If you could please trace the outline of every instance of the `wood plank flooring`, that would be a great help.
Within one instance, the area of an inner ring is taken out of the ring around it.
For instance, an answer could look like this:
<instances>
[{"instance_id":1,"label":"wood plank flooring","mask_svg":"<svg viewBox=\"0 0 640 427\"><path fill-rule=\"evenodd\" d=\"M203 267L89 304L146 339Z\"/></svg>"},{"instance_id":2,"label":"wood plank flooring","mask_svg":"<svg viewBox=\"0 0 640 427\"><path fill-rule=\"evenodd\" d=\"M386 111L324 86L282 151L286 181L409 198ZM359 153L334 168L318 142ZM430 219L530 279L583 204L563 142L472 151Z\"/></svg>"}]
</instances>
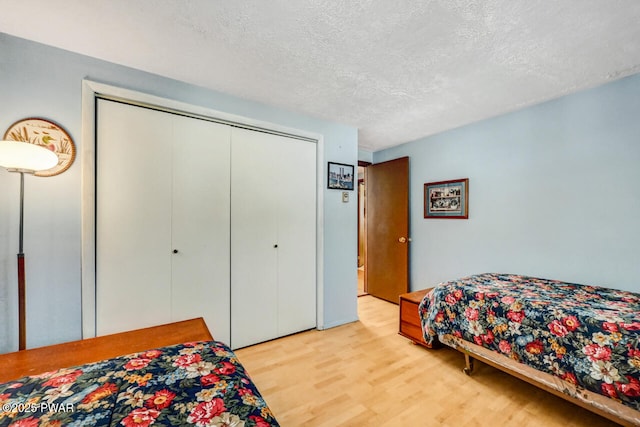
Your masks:
<instances>
[{"instance_id":1,"label":"wood plank flooring","mask_svg":"<svg viewBox=\"0 0 640 427\"><path fill-rule=\"evenodd\" d=\"M617 425L478 361L472 377L463 374L464 356L452 349L430 350L410 344L408 340L398 335L398 306L369 296L358 298L360 321L323 331L309 331L235 351L283 427L312 426L499 426L591 426L612 426Z\"/></svg>"}]
</instances>

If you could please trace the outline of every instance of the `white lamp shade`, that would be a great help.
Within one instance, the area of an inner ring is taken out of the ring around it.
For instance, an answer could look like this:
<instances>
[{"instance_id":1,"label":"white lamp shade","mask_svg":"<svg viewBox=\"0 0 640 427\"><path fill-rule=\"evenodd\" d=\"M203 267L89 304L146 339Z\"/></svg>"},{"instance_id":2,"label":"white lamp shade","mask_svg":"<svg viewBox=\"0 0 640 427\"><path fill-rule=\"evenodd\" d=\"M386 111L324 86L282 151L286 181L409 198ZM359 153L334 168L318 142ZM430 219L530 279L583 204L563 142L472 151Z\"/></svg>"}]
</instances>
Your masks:
<instances>
[{"instance_id":1,"label":"white lamp shade","mask_svg":"<svg viewBox=\"0 0 640 427\"><path fill-rule=\"evenodd\" d=\"M25 142L15 141L0 141L0 165L10 171L24 172L31 173L52 168L58 163L58 156L52 151L45 147Z\"/></svg>"}]
</instances>

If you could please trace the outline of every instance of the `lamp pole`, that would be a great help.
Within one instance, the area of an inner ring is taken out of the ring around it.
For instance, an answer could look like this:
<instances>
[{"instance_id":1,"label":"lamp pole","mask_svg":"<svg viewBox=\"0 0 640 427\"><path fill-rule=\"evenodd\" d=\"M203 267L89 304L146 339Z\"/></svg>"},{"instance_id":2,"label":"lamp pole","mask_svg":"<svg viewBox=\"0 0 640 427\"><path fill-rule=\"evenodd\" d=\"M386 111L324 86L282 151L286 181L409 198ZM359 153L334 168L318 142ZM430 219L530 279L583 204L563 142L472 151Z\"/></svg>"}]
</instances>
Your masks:
<instances>
[{"instance_id":1,"label":"lamp pole","mask_svg":"<svg viewBox=\"0 0 640 427\"><path fill-rule=\"evenodd\" d=\"M19 334L19 350L24 350L26 347L26 306L25 275L25 263L23 249L23 234L24 212L24 172L20 171L20 206L19 229L19 251L17 255L18 283L18 300Z\"/></svg>"},{"instance_id":2,"label":"lamp pole","mask_svg":"<svg viewBox=\"0 0 640 427\"><path fill-rule=\"evenodd\" d=\"M19 228L19 250L17 255L18 289L18 350L26 350L26 301L25 258L23 250L24 224L24 173L32 174L38 171L53 168L58 162L58 156L46 147L20 141L0 140L0 166L4 167L8 172L18 172L20 176L20 205Z\"/></svg>"}]
</instances>

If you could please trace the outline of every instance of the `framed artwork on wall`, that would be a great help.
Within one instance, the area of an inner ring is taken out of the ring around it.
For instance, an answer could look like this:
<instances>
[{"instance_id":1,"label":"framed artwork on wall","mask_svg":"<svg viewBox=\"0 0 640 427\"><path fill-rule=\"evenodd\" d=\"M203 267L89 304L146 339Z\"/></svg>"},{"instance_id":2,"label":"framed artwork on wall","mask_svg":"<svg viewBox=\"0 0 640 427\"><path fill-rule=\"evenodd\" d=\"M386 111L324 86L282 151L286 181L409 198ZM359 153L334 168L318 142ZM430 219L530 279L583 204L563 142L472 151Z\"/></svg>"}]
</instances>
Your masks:
<instances>
[{"instance_id":1,"label":"framed artwork on wall","mask_svg":"<svg viewBox=\"0 0 640 427\"><path fill-rule=\"evenodd\" d=\"M424 218L464 219L468 219L469 178L462 179L425 183L424 186Z\"/></svg>"},{"instance_id":2,"label":"framed artwork on wall","mask_svg":"<svg viewBox=\"0 0 640 427\"><path fill-rule=\"evenodd\" d=\"M70 135L59 125L51 121L40 118L26 118L18 121L12 124L6 131L4 135L4 140L9 140L25 142L46 147L57 154L59 160L57 165L50 169L36 172L35 176L45 177L57 175L67 170L74 161L76 153L75 145Z\"/></svg>"},{"instance_id":3,"label":"framed artwork on wall","mask_svg":"<svg viewBox=\"0 0 640 427\"><path fill-rule=\"evenodd\" d=\"M347 164L328 162L328 188L331 189L350 190L354 190L354 166Z\"/></svg>"}]
</instances>

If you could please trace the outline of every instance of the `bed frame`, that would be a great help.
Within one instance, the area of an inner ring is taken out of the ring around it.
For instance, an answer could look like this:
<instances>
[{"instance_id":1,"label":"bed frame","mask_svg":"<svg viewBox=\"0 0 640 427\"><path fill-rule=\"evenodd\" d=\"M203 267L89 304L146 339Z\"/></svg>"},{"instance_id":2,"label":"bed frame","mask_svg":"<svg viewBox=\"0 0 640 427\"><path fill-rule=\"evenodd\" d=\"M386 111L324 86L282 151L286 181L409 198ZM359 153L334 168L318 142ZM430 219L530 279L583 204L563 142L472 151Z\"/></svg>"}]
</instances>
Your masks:
<instances>
[{"instance_id":1,"label":"bed frame","mask_svg":"<svg viewBox=\"0 0 640 427\"><path fill-rule=\"evenodd\" d=\"M195 341L209 341L213 338L202 317L189 320L125 332L43 347L19 351L0 355L0 384L26 376L35 375L59 369L98 361L155 348Z\"/></svg>"},{"instance_id":2,"label":"bed frame","mask_svg":"<svg viewBox=\"0 0 640 427\"><path fill-rule=\"evenodd\" d=\"M624 426L640 426L640 412L633 409L605 396L580 388L553 375L536 370L524 364L515 361L507 357L470 342L461 339L452 335L439 335L438 340L442 343L459 351L464 354L466 365L462 372L468 375L472 373L474 359L487 364L584 408L606 418Z\"/></svg>"}]
</instances>

